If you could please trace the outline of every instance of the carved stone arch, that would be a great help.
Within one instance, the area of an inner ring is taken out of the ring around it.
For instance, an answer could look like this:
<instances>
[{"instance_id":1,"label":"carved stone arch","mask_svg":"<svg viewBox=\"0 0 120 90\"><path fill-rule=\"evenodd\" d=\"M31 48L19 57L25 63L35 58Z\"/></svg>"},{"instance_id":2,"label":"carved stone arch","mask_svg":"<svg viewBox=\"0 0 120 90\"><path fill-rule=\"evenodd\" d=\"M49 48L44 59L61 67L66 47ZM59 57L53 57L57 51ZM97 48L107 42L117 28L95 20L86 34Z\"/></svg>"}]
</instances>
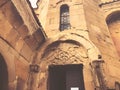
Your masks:
<instances>
[{"instance_id":1,"label":"carved stone arch","mask_svg":"<svg viewBox=\"0 0 120 90\"><path fill-rule=\"evenodd\" d=\"M72 31L73 32L69 31L68 33L68 30L66 35L66 32L63 32L58 35L60 36L56 36L51 39L50 38L47 42L46 40L46 44L45 42L42 48L40 48L40 51L37 58L38 63L39 62L43 61L41 59L43 54L47 48L51 45L52 45L52 43L60 41L62 42L69 41L73 41L78 43L77 46L78 44L84 47L87 51L88 59L89 57L91 63L93 60L97 60L98 59L98 55L102 55L101 54L99 50L89 39L84 37L84 36L77 34Z\"/></svg>"},{"instance_id":2,"label":"carved stone arch","mask_svg":"<svg viewBox=\"0 0 120 90\"><path fill-rule=\"evenodd\" d=\"M41 58L43 62L44 62L44 61L49 63L49 65L52 64L60 65L67 64L75 64L82 63L86 62L87 58L88 60L87 51L80 43L79 43L73 40L59 40L57 41L56 41L49 45L47 47L45 50L45 52L43 53ZM88 62L90 61L87 61L87 63ZM84 61L82 60L86 60Z\"/></svg>"},{"instance_id":3,"label":"carved stone arch","mask_svg":"<svg viewBox=\"0 0 120 90\"><path fill-rule=\"evenodd\" d=\"M39 74L40 80L38 86L40 90L43 89L45 89L46 90L47 86L48 76L49 70L49 66L52 65L69 65L73 64L76 65L74 64L78 65L80 64L85 66L85 64L88 64L90 62L88 57L87 54L87 50L78 42L74 40L68 39L66 40L58 40L48 45L45 49L44 53L42 54L40 66L41 70L41 73ZM86 72L84 69L83 73L85 74ZM86 78L85 79L86 81Z\"/></svg>"},{"instance_id":4,"label":"carved stone arch","mask_svg":"<svg viewBox=\"0 0 120 90\"><path fill-rule=\"evenodd\" d=\"M47 41L40 50L39 54L37 58L37 63L41 64L40 65L41 70L38 76L39 80L40 81L35 83L37 83L37 87L41 90L47 90L47 83L49 66L52 65L61 65L78 64L82 64L83 66L83 73L84 77L85 87L86 88L89 86L94 89L93 83L91 83L93 79L91 78L93 78L91 74L89 63L93 61L93 60L97 60L100 53L96 46L88 39L83 36L77 34L72 32L73 33L69 32L66 34L67 33L62 33L55 37ZM87 74L88 76L89 74L89 80L88 78Z\"/></svg>"}]
</instances>

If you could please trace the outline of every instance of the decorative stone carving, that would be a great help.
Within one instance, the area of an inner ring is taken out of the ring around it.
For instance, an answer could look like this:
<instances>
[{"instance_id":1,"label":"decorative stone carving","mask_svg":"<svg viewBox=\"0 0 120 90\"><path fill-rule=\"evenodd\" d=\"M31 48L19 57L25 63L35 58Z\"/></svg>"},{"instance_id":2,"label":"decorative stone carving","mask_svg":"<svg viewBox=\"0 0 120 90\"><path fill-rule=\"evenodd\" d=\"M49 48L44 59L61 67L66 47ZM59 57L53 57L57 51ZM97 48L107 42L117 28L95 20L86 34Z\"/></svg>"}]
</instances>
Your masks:
<instances>
[{"instance_id":1,"label":"decorative stone carving","mask_svg":"<svg viewBox=\"0 0 120 90\"><path fill-rule=\"evenodd\" d=\"M82 45L78 45L74 43L70 42L58 42L54 43L46 49L44 54L43 55L42 60L48 60L46 61L50 64L75 64L82 63L88 59L88 57L86 53L87 53L87 51Z\"/></svg>"}]
</instances>

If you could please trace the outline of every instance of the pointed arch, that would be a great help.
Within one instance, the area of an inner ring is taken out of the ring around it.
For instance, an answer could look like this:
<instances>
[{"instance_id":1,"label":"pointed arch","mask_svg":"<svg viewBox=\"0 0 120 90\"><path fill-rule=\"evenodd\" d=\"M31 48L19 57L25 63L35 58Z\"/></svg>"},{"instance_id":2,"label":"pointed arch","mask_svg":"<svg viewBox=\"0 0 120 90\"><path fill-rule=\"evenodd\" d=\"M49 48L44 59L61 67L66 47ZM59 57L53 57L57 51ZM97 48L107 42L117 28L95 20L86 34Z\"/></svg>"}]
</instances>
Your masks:
<instances>
[{"instance_id":1,"label":"pointed arch","mask_svg":"<svg viewBox=\"0 0 120 90\"><path fill-rule=\"evenodd\" d=\"M62 31L66 29L70 29L70 20L69 7L67 4L65 4L61 6L60 9L60 31Z\"/></svg>"}]
</instances>

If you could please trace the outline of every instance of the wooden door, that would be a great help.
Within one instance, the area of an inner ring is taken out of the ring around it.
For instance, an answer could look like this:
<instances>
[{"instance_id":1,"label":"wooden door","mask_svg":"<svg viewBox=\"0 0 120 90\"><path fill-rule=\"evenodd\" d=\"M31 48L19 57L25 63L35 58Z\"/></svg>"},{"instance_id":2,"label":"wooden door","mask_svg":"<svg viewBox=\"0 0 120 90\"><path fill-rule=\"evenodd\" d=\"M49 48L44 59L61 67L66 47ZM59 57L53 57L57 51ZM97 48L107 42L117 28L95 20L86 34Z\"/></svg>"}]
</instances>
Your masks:
<instances>
[{"instance_id":1,"label":"wooden door","mask_svg":"<svg viewBox=\"0 0 120 90\"><path fill-rule=\"evenodd\" d=\"M49 71L48 86L48 90L71 90L71 88L78 88L78 90L85 90L84 87L83 72L82 70L83 66L84 65L53 65L55 66L51 66L49 67Z\"/></svg>"}]
</instances>

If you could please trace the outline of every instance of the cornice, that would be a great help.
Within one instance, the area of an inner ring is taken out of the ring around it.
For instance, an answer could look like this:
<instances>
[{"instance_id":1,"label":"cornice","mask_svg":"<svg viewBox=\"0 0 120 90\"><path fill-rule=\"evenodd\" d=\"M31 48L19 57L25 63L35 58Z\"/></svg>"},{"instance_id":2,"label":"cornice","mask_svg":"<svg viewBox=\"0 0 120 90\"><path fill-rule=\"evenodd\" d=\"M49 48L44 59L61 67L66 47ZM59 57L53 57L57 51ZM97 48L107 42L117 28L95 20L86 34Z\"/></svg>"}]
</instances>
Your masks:
<instances>
[{"instance_id":1,"label":"cornice","mask_svg":"<svg viewBox=\"0 0 120 90\"><path fill-rule=\"evenodd\" d=\"M113 0L109 1L103 2L98 5L101 7L103 5L109 4L120 1L120 0Z\"/></svg>"}]
</instances>

